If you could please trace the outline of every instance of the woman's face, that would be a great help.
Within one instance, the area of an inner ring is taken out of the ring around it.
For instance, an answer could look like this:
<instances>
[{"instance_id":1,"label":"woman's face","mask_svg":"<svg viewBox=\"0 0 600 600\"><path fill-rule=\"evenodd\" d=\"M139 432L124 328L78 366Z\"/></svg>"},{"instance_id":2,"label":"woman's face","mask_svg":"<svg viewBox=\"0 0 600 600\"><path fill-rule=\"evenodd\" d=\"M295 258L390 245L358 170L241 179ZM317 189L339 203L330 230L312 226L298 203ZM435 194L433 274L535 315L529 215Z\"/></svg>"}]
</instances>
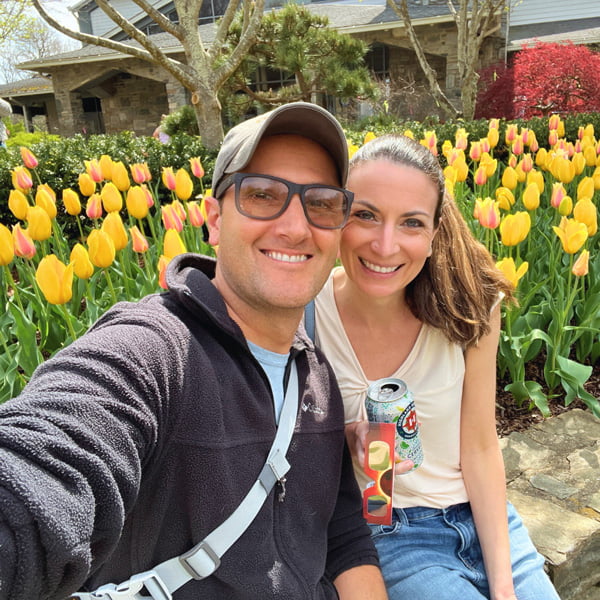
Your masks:
<instances>
[{"instance_id":1,"label":"woman's face","mask_svg":"<svg viewBox=\"0 0 600 600\"><path fill-rule=\"evenodd\" d=\"M351 170L347 186L355 196L349 221L342 233L340 257L348 277L361 290L369 296L386 297L402 291L420 272L431 253L431 244L436 231L434 227L434 218L438 201L438 192L434 183L421 171L413 167L396 164L388 160L380 159L359 164Z\"/></svg>"}]
</instances>

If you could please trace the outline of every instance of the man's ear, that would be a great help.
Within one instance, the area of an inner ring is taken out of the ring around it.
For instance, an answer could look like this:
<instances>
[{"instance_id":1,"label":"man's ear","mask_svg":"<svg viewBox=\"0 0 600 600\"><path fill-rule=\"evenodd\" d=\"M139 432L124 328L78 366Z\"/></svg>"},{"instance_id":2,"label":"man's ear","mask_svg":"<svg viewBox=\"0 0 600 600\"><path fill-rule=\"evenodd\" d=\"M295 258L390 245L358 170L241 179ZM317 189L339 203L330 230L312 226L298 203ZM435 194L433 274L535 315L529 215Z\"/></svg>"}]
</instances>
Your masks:
<instances>
[{"instance_id":1,"label":"man's ear","mask_svg":"<svg viewBox=\"0 0 600 600\"><path fill-rule=\"evenodd\" d=\"M214 246L219 245L221 216L221 207L219 201L213 197L206 197L204 200L204 204L206 212L206 223L209 230L209 243Z\"/></svg>"}]
</instances>

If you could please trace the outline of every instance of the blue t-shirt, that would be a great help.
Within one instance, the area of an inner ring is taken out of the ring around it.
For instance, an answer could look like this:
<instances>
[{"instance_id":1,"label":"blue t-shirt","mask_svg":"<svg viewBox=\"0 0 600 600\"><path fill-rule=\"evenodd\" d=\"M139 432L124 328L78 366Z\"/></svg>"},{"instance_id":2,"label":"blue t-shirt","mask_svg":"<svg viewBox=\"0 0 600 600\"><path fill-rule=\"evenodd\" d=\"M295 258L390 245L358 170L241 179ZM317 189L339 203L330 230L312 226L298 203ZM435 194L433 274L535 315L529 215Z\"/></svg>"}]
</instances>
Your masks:
<instances>
[{"instance_id":1,"label":"blue t-shirt","mask_svg":"<svg viewBox=\"0 0 600 600\"><path fill-rule=\"evenodd\" d=\"M284 379L285 371L289 358L289 353L285 354L281 354L269 351L248 341L249 348L264 370L270 382L274 400L274 406L276 422L278 423L284 400Z\"/></svg>"}]
</instances>

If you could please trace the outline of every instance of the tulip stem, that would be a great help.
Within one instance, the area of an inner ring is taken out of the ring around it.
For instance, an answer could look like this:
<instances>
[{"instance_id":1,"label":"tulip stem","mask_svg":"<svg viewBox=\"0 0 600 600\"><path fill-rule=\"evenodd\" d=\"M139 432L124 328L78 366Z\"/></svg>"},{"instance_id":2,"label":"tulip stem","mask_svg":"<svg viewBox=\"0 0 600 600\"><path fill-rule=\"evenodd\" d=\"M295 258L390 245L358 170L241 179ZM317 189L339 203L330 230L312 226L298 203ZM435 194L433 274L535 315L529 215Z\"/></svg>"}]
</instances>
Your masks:
<instances>
[{"instance_id":1,"label":"tulip stem","mask_svg":"<svg viewBox=\"0 0 600 600\"><path fill-rule=\"evenodd\" d=\"M68 310L65 304L60 304L61 308L65 317L66 324L70 334L73 342L77 337L73 326L72 319L72 315Z\"/></svg>"},{"instance_id":2,"label":"tulip stem","mask_svg":"<svg viewBox=\"0 0 600 600\"><path fill-rule=\"evenodd\" d=\"M18 289L8 265L4 265L5 272L9 281L13 291L13 295L20 309L21 313L26 314L23 307Z\"/></svg>"},{"instance_id":3,"label":"tulip stem","mask_svg":"<svg viewBox=\"0 0 600 600\"><path fill-rule=\"evenodd\" d=\"M115 291L109 271L105 267L104 271L107 281L111 294L114 303L118 302L117 301L117 297Z\"/></svg>"}]
</instances>

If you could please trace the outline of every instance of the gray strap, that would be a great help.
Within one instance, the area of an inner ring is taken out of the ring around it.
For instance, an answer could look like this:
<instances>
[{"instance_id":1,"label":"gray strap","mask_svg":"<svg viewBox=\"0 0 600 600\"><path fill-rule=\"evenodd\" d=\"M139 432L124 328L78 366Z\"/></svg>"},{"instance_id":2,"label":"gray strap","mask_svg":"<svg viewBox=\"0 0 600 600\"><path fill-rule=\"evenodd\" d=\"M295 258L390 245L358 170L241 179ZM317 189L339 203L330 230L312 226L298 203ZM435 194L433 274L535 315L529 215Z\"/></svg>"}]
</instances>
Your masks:
<instances>
[{"instance_id":1,"label":"gray strap","mask_svg":"<svg viewBox=\"0 0 600 600\"><path fill-rule=\"evenodd\" d=\"M243 533L255 518L276 482L280 482L282 486L281 501L285 493L285 476L290 466L285 456L289 447L296 422L299 391L296 363L292 360L288 386L275 438L262 471L247 495L230 517L193 548L182 555L165 561L149 571L132 576L129 580L118 585L108 584L90 593L78 593L71 597L83 600L171 600L173 592L192 579L201 580L210 575L219 567L221 558ZM151 595L140 595L145 591Z\"/></svg>"}]
</instances>

